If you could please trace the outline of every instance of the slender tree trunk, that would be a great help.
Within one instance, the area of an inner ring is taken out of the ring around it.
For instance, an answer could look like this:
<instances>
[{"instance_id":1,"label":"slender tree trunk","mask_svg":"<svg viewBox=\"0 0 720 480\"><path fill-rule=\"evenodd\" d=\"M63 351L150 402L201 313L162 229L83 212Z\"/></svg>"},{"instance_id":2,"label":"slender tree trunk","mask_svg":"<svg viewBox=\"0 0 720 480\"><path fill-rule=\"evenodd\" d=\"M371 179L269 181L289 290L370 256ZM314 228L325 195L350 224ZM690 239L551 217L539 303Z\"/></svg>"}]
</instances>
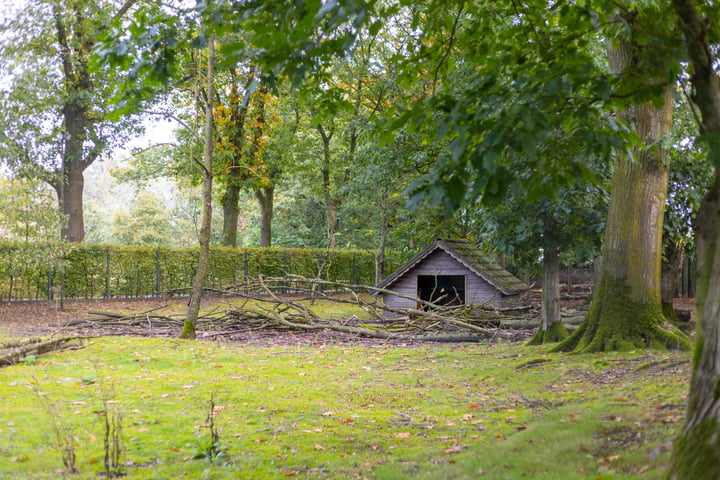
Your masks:
<instances>
[{"instance_id":1,"label":"slender tree trunk","mask_svg":"<svg viewBox=\"0 0 720 480\"><path fill-rule=\"evenodd\" d=\"M232 184L227 186L223 195L221 202L223 209L223 221L222 242L224 246L229 246L233 247L237 246L237 236L239 213L240 213L239 206L240 187Z\"/></svg>"},{"instance_id":2,"label":"slender tree trunk","mask_svg":"<svg viewBox=\"0 0 720 480\"><path fill-rule=\"evenodd\" d=\"M274 185L273 185L254 190L260 207L261 213L260 240L260 247L271 247L272 241L272 224L274 201Z\"/></svg>"},{"instance_id":3,"label":"slender tree trunk","mask_svg":"<svg viewBox=\"0 0 720 480\"><path fill-rule=\"evenodd\" d=\"M671 321L678 321L673 306L673 300L678 295L683 266L685 255L685 249L684 245L679 245L671 244L665 246L661 269L661 298L664 315Z\"/></svg>"},{"instance_id":4,"label":"slender tree trunk","mask_svg":"<svg viewBox=\"0 0 720 480\"><path fill-rule=\"evenodd\" d=\"M196 327L208 269L212 211L212 185L213 177L212 173L214 144L213 126L214 96L214 37L210 36L208 45L207 97L206 101L203 155L203 203L201 229L200 230L198 263L194 279L186 317L180 337L188 339L196 339Z\"/></svg>"},{"instance_id":5,"label":"slender tree trunk","mask_svg":"<svg viewBox=\"0 0 720 480\"><path fill-rule=\"evenodd\" d=\"M674 446L668 477L674 480L715 480L720 478L720 384L720 168L717 160L720 156L720 80L713 69L718 59L712 54L707 34L710 23L697 11L694 0L672 0L683 30L692 68L692 82L695 93L693 100L701 111L700 131L709 137L709 158L715 160L715 181L703 199L698 213L696 239L698 274L695 302L698 322L693 376L691 381L685 425Z\"/></svg>"},{"instance_id":6,"label":"slender tree trunk","mask_svg":"<svg viewBox=\"0 0 720 480\"><path fill-rule=\"evenodd\" d=\"M375 257L375 284L379 285L384 278L385 263L386 257L386 245L388 225L387 193L383 193L382 197L381 220L380 235L378 247Z\"/></svg>"},{"instance_id":7,"label":"slender tree trunk","mask_svg":"<svg viewBox=\"0 0 720 480\"><path fill-rule=\"evenodd\" d=\"M329 198L326 198L325 208L326 210L326 229L327 245L327 249L334 249L336 244L335 238L336 234L337 220L338 206L336 202Z\"/></svg>"},{"instance_id":8,"label":"slender tree trunk","mask_svg":"<svg viewBox=\"0 0 720 480\"><path fill-rule=\"evenodd\" d=\"M662 312L661 287L662 227L669 172L661 140L670 132L673 106L670 87L664 88L664 106L658 107L650 103L629 105L622 114L628 124L633 126L646 146L634 148L634 158L618 153L614 168L601 271L593 296L592 305L580 327L556 348L563 351L596 351L619 350L648 347L689 349L690 343L686 336L666 322ZM627 45L622 43L607 50L611 72L619 75L629 73L636 62Z\"/></svg>"},{"instance_id":9,"label":"slender tree trunk","mask_svg":"<svg viewBox=\"0 0 720 480\"><path fill-rule=\"evenodd\" d=\"M551 233L546 232L543 254L542 300L541 304L540 325L535 335L527 344L532 345L557 342L568 336L568 332L564 327L561 320L560 297L560 250L557 242Z\"/></svg>"},{"instance_id":10,"label":"slender tree trunk","mask_svg":"<svg viewBox=\"0 0 720 480\"><path fill-rule=\"evenodd\" d=\"M328 133L321 124L317 126L323 143L323 155L321 172L326 216L326 236L327 248L331 249L335 248L335 237L337 222L337 215L339 208L339 201L332 192L333 188L331 182L331 152L330 143L334 133L334 127Z\"/></svg>"}]
</instances>

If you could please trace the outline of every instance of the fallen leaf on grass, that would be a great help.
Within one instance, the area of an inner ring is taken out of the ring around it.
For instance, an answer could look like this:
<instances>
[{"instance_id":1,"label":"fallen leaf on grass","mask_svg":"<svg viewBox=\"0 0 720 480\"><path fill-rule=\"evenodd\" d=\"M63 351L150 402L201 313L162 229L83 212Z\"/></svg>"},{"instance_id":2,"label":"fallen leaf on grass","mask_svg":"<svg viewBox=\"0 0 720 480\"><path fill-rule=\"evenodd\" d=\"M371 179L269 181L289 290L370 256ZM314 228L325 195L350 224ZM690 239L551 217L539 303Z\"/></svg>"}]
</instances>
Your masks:
<instances>
[{"instance_id":1,"label":"fallen leaf on grass","mask_svg":"<svg viewBox=\"0 0 720 480\"><path fill-rule=\"evenodd\" d=\"M394 436L394 438L402 440L407 439L409 439L411 435L411 433L407 432L399 432L401 433L396 433Z\"/></svg>"},{"instance_id":2,"label":"fallen leaf on grass","mask_svg":"<svg viewBox=\"0 0 720 480\"><path fill-rule=\"evenodd\" d=\"M347 418L343 418L342 421L343 424L349 424L354 422L354 419L350 417L345 417Z\"/></svg>"},{"instance_id":3,"label":"fallen leaf on grass","mask_svg":"<svg viewBox=\"0 0 720 480\"><path fill-rule=\"evenodd\" d=\"M322 445L318 444L316 444L315 443L314 450L319 451L324 451L325 449Z\"/></svg>"},{"instance_id":4,"label":"fallen leaf on grass","mask_svg":"<svg viewBox=\"0 0 720 480\"><path fill-rule=\"evenodd\" d=\"M291 477L298 476L299 474L299 472L295 470L291 470L289 471L282 472L285 477Z\"/></svg>"},{"instance_id":5,"label":"fallen leaf on grass","mask_svg":"<svg viewBox=\"0 0 720 480\"><path fill-rule=\"evenodd\" d=\"M454 454L459 453L465 449L466 447L462 445L455 445L444 449L444 452L448 454Z\"/></svg>"}]
</instances>

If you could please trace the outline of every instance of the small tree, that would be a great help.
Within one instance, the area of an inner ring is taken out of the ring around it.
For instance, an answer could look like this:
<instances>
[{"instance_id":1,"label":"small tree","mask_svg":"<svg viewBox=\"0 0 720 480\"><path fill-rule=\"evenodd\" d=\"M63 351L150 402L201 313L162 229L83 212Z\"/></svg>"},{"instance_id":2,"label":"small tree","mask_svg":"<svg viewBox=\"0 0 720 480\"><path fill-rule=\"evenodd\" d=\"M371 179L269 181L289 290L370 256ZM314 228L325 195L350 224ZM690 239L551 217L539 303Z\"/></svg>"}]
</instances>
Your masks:
<instances>
[{"instance_id":1,"label":"small tree","mask_svg":"<svg viewBox=\"0 0 720 480\"><path fill-rule=\"evenodd\" d=\"M164 246L171 244L171 224L169 213L154 194L147 192L143 192L136 198L130 211L118 210L113 217L113 237L122 244L131 245L149 245Z\"/></svg>"},{"instance_id":2,"label":"small tree","mask_svg":"<svg viewBox=\"0 0 720 480\"><path fill-rule=\"evenodd\" d=\"M209 262L209 251L211 231L212 210L213 157L215 144L214 133L214 88L215 46L213 37L211 36L207 46L208 55L207 64L205 118L202 170L203 181L202 200L203 204L201 226L199 238L199 250L197 267L192 288L186 316L180 338L195 339L195 331L206 280Z\"/></svg>"}]
</instances>

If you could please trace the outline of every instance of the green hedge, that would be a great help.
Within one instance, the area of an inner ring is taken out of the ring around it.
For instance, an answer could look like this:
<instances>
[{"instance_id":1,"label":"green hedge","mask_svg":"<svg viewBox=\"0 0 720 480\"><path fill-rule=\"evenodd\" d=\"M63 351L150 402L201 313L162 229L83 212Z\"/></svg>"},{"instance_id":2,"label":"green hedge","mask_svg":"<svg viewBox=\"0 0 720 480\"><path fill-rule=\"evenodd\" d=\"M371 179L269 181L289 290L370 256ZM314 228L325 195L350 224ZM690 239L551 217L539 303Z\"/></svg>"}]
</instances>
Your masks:
<instances>
[{"instance_id":1,"label":"green hedge","mask_svg":"<svg viewBox=\"0 0 720 480\"><path fill-rule=\"evenodd\" d=\"M66 298L101 298L155 296L172 293L186 293L183 289L191 286L197 262L197 249L176 249L152 247L132 247L78 244L66 245L61 249L43 251L36 247L0 241L0 301L35 300L51 299L60 295ZM259 276L278 277L294 275L315 279L322 265L321 278L332 281L368 285L374 284L374 252L355 250L286 249L282 248L236 248L225 247L211 249L207 287L221 289L242 284ZM387 275L401 263L399 255L389 253Z\"/></svg>"}]
</instances>

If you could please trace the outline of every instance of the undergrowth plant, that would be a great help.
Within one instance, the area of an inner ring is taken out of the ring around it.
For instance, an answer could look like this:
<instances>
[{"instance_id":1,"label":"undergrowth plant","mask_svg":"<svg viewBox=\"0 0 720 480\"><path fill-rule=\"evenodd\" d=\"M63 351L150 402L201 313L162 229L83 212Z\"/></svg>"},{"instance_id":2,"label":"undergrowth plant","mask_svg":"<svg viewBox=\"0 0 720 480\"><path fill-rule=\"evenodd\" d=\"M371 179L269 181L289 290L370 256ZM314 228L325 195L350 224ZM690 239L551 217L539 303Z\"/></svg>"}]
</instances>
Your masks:
<instances>
[{"instance_id":1,"label":"undergrowth plant","mask_svg":"<svg viewBox=\"0 0 720 480\"><path fill-rule=\"evenodd\" d=\"M73 423L63 415L56 400L50 397L47 392L41 391L37 379L33 377L31 384L30 384L38 402L45 412L49 420L49 425L52 431L53 438L55 439L55 445L59 452L65 471L72 474L78 472L77 465L77 454L78 438L75 433L75 427Z\"/></svg>"},{"instance_id":2,"label":"undergrowth plant","mask_svg":"<svg viewBox=\"0 0 720 480\"><path fill-rule=\"evenodd\" d=\"M227 452L228 446L220 441L220 434L216 422L216 418L225 407L216 404L215 399L214 392L211 392L210 400L204 427L208 430L209 435L209 439L204 440L200 440L196 453L194 456L195 459L205 459L212 463L226 461L228 458Z\"/></svg>"},{"instance_id":3,"label":"undergrowth plant","mask_svg":"<svg viewBox=\"0 0 720 480\"><path fill-rule=\"evenodd\" d=\"M115 404L115 392L114 388L107 389L104 382L101 385L101 396L102 406L101 417L103 420L104 431L103 439L104 461L105 474L107 478L121 477L124 474L122 464L123 447L122 436L122 424L123 416L122 412L117 409L112 407L111 404Z\"/></svg>"}]
</instances>

